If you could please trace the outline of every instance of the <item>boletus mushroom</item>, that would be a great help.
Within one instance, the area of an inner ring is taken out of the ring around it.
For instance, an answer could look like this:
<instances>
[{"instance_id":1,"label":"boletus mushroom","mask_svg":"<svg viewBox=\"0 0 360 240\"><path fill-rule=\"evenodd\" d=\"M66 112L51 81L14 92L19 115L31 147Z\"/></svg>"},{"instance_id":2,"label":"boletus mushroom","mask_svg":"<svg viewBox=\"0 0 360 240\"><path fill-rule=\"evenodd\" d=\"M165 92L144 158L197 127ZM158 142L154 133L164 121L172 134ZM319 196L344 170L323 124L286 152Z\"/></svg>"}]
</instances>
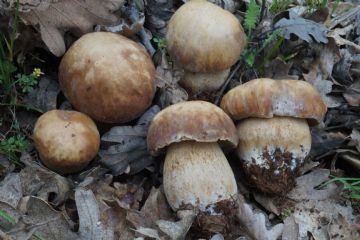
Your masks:
<instances>
[{"instance_id":1,"label":"boletus mushroom","mask_svg":"<svg viewBox=\"0 0 360 240\"><path fill-rule=\"evenodd\" d=\"M169 106L156 115L150 125L147 137L148 151L155 156L167 148L164 166L163 179L164 191L168 202L172 209L177 210L189 204L203 211L210 204L215 204L222 200L230 200L233 195L237 193L237 187L233 172L219 144L228 148L230 147L235 148L238 142L238 139L235 126L229 116L217 106L205 101L190 101L179 103Z\"/></svg>"},{"instance_id":2,"label":"boletus mushroom","mask_svg":"<svg viewBox=\"0 0 360 240\"><path fill-rule=\"evenodd\" d=\"M239 139L239 144L237 150L238 156L242 160L244 172L248 179L249 183L261 191L267 193L279 193L289 191L295 184L295 179L299 168L303 163L311 148L311 135L309 127L316 125L322 121L327 110L327 108L321 97L319 92L310 84L304 81L296 80L275 80L264 78L252 80L234 88L224 95L221 104L221 108L235 120L242 120L238 123L237 128Z\"/></svg>"},{"instance_id":3,"label":"boletus mushroom","mask_svg":"<svg viewBox=\"0 0 360 240\"><path fill-rule=\"evenodd\" d=\"M86 167L91 160L96 156L100 145L100 136L97 128L93 120L86 115L76 111L52 110L40 116L35 125L33 132L33 139L35 146L39 153L40 158L46 167L54 171L63 174L73 173L81 170Z\"/></svg>"},{"instance_id":4,"label":"boletus mushroom","mask_svg":"<svg viewBox=\"0 0 360 240\"><path fill-rule=\"evenodd\" d=\"M208 92L217 90L224 82L229 72L229 68L239 59L241 52L245 45L246 39L243 29L239 21L234 15L218 6L205 0L192 0L184 4L174 13L169 22L166 36L167 44L167 49L169 54L176 64L185 69L185 74L180 83L192 96L206 90Z\"/></svg>"},{"instance_id":5,"label":"boletus mushroom","mask_svg":"<svg viewBox=\"0 0 360 240\"><path fill-rule=\"evenodd\" d=\"M120 123L132 120L140 116L151 103L155 93L155 68L152 61L145 48L135 42L115 33L103 32L92 32L84 35L71 46L62 59L59 69L59 80L62 91L72 105L78 110L85 113L97 121L111 123Z\"/></svg>"}]
</instances>

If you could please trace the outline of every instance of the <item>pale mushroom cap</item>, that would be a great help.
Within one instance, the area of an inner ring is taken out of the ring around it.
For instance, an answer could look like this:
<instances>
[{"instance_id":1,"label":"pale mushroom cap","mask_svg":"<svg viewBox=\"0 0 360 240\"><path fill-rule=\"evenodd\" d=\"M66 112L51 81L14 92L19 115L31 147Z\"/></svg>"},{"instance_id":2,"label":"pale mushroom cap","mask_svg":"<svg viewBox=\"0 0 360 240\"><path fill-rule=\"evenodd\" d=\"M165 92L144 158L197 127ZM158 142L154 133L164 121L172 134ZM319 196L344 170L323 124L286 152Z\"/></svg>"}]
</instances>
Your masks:
<instances>
[{"instance_id":1,"label":"pale mushroom cap","mask_svg":"<svg viewBox=\"0 0 360 240\"><path fill-rule=\"evenodd\" d=\"M185 69L192 72L211 72L224 70L230 67L239 59L241 51L245 45L245 36L244 31L238 19L231 13L215 5L204 0L192 0L181 6L170 19L166 36L167 42L167 48L171 58Z\"/></svg>"},{"instance_id":2,"label":"pale mushroom cap","mask_svg":"<svg viewBox=\"0 0 360 240\"><path fill-rule=\"evenodd\" d=\"M233 122L229 116L221 109L215 105L204 101L188 101L172 105L164 109L155 116L149 128L147 138L148 150L152 155L156 155L159 151L172 143L189 140L193 140L199 142L217 142L219 141L231 147L235 147L238 142L237 132Z\"/></svg>"},{"instance_id":3,"label":"pale mushroom cap","mask_svg":"<svg viewBox=\"0 0 360 240\"><path fill-rule=\"evenodd\" d=\"M35 124L33 134L33 138L35 146L39 153L42 162L49 168L60 173L71 173L79 171L86 167L89 162L96 156L100 145L100 136L96 126L92 119L82 113L74 111L53 110L42 114Z\"/></svg>"},{"instance_id":4,"label":"pale mushroom cap","mask_svg":"<svg viewBox=\"0 0 360 240\"><path fill-rule=\"evenodd\" d=\"M287 117L275 117L270 119L258 118L250 118L240 121L237 127L239 138L239 143L237 151L239 158L243 161L245 172L251 178L250 181L258 188L263 191L272 193L285 191L295 183L296 172L303 163L305 158L309 154L311 147L311 133L306 119L302 119Z\"/></svg>"},{"instance_id":5,"label":"pale mushroom cap","mask_svg":"<svg viewBox=\"0 0 360 240\"><path fill-rule=\"evenodd\" d=\"M194 72L185 71L184 77L180 80L179 84L187 90L187 91L193 93L191 94L196 94L202 92L210 92L218 90L224 83L229 73L230 69L225 69L227 70L217 72L207 73L192 73Z\"/></svg>"},{"instance_id":6,"label":"pale mushroom cap","mask_svg":"<svg viewBox=\"0 0 360 240\"><path fill-rule=\"evenodd\" d=\"M154 80L155 72L155 68L150 57L142 46L120 35L113 33L99 32L95 32L84 35L71 46L62 59L59 69L59 80L61 88L72 105L78 110L87 114L94 119L102 122L117 123L126 122L132 120L141 115L151 103L155 93L155 84Z\"/></svg>"},{"instance_id":7,"label":"pale mushroom cap","mask_svg":"<svg viewBox=\"0 0 360 240\"><path fill-rule=\"evenodd\" d=\"M164 190L166 197L171 207L176 210L187 204L199 207L203 212L209 204L217 203L222 200L229 199L237 193L237 187L234 175L230 166L223 152L217 143L202 143L187 141L185 142L177 143L170 145L165 159L163 176Z\"/></svg>"},{"instance_id":8,"label":"pale mushroom cap","mask_svg":"<svg viewBox=\"0 0 360 240\"><path fill-rule=\"evenodd\" d=\"M299 118L304 118L308 119L310 125L315 125L322 121L325 115L327 108L319 93L311 84L304 81L296 80L274 80L266 78L259 79L255 79L231 89L228 93L225 94L221 102L221 108L231 116L233 120L238 120L250 117L269 118L276 116L287 116Z\"/></svg>"}]
</instances>

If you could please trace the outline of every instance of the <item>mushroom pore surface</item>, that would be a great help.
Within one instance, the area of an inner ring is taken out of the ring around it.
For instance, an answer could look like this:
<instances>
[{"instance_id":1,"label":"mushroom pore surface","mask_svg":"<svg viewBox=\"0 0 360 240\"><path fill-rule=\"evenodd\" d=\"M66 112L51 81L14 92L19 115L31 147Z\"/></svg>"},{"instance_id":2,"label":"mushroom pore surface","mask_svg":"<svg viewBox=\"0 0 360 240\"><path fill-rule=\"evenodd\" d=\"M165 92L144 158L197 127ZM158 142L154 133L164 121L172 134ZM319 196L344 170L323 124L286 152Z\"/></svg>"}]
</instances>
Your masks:
<instances>
[{"instance_id":1,"label":"mushroom pore surface","mask_svg":"<svg viewBox=\"0 0 360 240\"><path fill-rule=\"evenodd\" d=\"M230 67L239 59L241 51L245 45L245 36L244 31L238 19L229 12L215 5L204 0L192 0L181 6L170 19L166 36L167 42L167 48L171 58L186 70L193 72L213 72L225 70Z\"/></svg>"},{"instance_id":2,"label":"mushroom pore surface","mask_svg":"<svg viewBox=\"0 0 360 240\"><path fill-rule=\"evenodd\" d=\"M53 110L43 114L37 121L34 128L33 135L34 144L38 151L42 162L49 168L57 172L65 174L79 171L86 167L89 162L96 156L100 145L100 135L94 122L87 115L74 111Z\"/></svg>"},{"instance_id":3,"label":"mushroom pore surface","mask_svg":"<svg viewBox=\"0 0 360 240\"><path fill-rule=\"evenodd\" d=\"M275 117L270 119L254 118L249 118L240 122L237 127L239 139L239 143L237 151L239 157L242 161L245 174L248 178L250 184L254 186L263 192L272 193L286 192L294 186L296 174L299 168L303 163L311 148L311 134L306 119L300 119L288 117Z\"/></svg>"},{"instance_id":4,"label":"mushroom pore surface","mask_svg":"<svg viewBox=\"0 0 360 240\"><path fill-rule=\"evenodd\" d=\"M165 195L170 205L174 210L178 210L182 206L188 204L199 207L200 210L204 211L206 206L226 199L230 199L233 195L237 193L237 187L234 175L230 166L223 152L216 142L212 143L203 143L191 141L171 144L168 149L165 160L163 178Z\"/></svg>"},{"instance_id":5,"label":"mushroom pore surface","mask_svg":"<svg viewBox=\"0 0 360 240\"><path fill-rule=\"evenodd\" d=\"M94 119L102 122L115 123L120 123L130 121L141 115L151 103L155 92L155 84L154 80L155 72L155 68L150 57L142 46L118 34L105 32L95 32L84 35L73 44L65 54L61 62L59 69L59 80L62 91L72 105L78 110L87 114Z\"/></svg>"}]
</instances>

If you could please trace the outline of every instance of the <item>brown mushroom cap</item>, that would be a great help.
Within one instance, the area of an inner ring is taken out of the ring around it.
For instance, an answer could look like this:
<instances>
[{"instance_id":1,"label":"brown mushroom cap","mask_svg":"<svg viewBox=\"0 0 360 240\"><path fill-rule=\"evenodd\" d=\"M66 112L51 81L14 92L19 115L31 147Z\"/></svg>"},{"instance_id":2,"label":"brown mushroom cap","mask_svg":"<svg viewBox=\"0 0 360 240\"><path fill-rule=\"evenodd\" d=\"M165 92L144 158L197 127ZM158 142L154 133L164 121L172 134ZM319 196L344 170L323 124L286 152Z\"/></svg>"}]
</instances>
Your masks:
<instances>
[{"instance_id":1,"label":"brown mushroom cap","mask_svg":"<svg viewBox=\"0 0 360 240\"><path fill-rule=\"evenodd\" d=\"M149 128L147 138L148 150L153 155L157 155L160 150L173 143L189 140L193 140L199 142L212 142L223 141L227 146L235 147L238 142L238 138L235 125L227 114L221 109L215 105L204 101L188 101L175 104L168 107L163 110L155 116Z\"/></svg>"},{"instance_id":2,"label":"brown mushroom cap","mask_svg":"<svg viewBox=\"0 0 360 240\"><path fill-rule=\"evenodd\" d=\"M225 94L221 102L221 108L231 116L234 120L238 120L250 117L269 118L276 116L286 116L300 118L305 118L308 120L310 125L315 125L322 121L325 115L327 108L319 93L311 84L304 81L296 80L274 80L266 78L262 78L260 79L255 79L234 88Z\"/></svg>"},{"instance_id":3,"label":"brown mushroom cap","mask_svg":"<svg viewBox=\"0 0 360 240\"><path fill-rule=\"evenodd\" d=\"M113 33L99 32L95 32L84 35L71 46L62 59L59 70L59 80L61 88L72 105L78 110L87 114L94 119L103 122L116 123L127 122L137 117L151 104L155 91L155 84L154 80L155 72L155 68L150 57L142 46L120 35Z\"/></svg>"},{"instance_id":4,"label":"brown mushroom cap","mask_svg":"<svg viewBox=\"0 0 360 240\"><path fill-rule=\"evenodd\" d=\"M42 161L46 166L55 171L63 174L76 172L82 170L97 154L100 144L100 136L96 126L92 119L82 113L74 111L53 110L43 114L36 122L33 133L33 139Z\"/></svg>"},{"instance_id":5,"label":"brown mushroom cap","mask_svg":"<svg viewBox=\"0 0 360 240\"><path fill-rule=\"evenodd\" d=\"M167 42L167 48L171 58L185 69L192 72L211 72L224 70L230 67L239 59L241 51L244 47L246 42L244 31L238 19L229 12L215 5L204 0L192 0L181 6L170 19L166 36Z\"/></svg>"}]
</instances>

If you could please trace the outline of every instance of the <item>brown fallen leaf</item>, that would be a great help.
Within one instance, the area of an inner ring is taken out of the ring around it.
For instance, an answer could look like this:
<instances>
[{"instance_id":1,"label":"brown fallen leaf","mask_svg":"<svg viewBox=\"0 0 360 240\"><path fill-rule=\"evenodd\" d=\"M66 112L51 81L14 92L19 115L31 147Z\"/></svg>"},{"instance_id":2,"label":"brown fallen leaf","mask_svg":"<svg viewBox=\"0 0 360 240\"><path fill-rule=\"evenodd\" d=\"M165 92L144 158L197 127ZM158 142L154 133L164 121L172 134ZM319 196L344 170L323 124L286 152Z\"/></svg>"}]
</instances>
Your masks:
<instances>
[{"instance_id":1,"label":"brown fallen leaf","mask_svg":"<svg viewBox=\"0 0 360 240\"><path fill-rule=\"evenodd\" d=\"M99 0L75 1L67 0L60 0L58 1L46 1L33 8L26 12L21 12L20 15L21 19L27 24L33 25L34 27L38 27L41 34L42 39L50 51L50 52L59 57L63 55L65 51L64 32L70 31L78 36L80 36L93 30L94 25L99 24L114 24L118 22L119 16L111 13L119 9L120 6L124 4L124 0L107 0L103 1Z\"/></svg>"}]
</instances>

